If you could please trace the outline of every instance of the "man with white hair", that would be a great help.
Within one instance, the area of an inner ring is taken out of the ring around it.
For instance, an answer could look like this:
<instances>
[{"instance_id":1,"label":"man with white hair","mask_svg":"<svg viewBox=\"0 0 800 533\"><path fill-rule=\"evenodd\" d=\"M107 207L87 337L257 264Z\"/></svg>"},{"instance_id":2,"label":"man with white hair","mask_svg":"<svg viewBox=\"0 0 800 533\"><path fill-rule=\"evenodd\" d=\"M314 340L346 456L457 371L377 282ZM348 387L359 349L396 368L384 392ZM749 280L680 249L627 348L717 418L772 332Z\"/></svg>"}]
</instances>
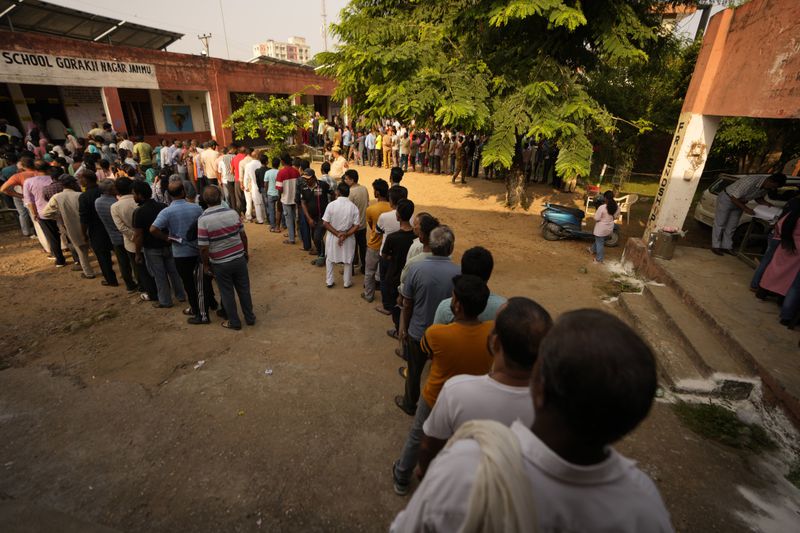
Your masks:
<instances>
[{"instance_id":1,"label":"man with white hair","mask_svg":"<svg viewBox=\"0 0 800 533\"><path fill-rule=\"evenodd\" d=\"M453 286L453 278L461 273L460 266L450 260L454 247L455 238L451 229L446 225L442 225L432 231L430 237L430 247L432 255L412 265L409 269L400 295L403 299L399 330L399 340L404 349L404 354L408 364L407 376L404 396L395 396L395 405L411 417L415 415L420 394L420 380L427 358L421 347L420 342L427 328L433 324L436 309L441 301L452 296Z\"/></svg>"}]
</instances>

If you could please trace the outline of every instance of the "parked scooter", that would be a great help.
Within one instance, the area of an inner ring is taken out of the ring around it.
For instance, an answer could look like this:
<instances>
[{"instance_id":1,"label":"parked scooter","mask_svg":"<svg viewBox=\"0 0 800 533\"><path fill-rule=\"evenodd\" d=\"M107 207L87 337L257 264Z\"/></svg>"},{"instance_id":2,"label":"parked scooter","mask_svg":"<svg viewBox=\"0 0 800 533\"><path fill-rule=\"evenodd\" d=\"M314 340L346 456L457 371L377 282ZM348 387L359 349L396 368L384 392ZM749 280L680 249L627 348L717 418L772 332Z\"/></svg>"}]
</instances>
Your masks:
<instances>
[{"instance_id":1,"label":"parked scooter","mask_svg":"<svg viewBox=\"0 0 800 533\"><path fill-rule=\"evenodd\" d=\"M545 240L552 241L567 239L579 239L594 240L593 232L584 230L582 226L582 221L585 216L585 212L577 208L547 203L542 213L542 233ZM619 243L619 227L615 223L613 233L607 237L605 243L605 247L616 247Z\"/></svg>"}]
</instances>

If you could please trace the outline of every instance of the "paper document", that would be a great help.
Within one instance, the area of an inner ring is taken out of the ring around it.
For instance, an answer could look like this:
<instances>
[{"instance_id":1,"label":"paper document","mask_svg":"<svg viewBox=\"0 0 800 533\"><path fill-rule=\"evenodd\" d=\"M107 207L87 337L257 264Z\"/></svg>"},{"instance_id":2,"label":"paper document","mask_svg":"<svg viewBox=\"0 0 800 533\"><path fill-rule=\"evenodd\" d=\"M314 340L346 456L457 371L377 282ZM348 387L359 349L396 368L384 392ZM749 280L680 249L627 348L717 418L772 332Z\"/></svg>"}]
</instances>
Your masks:
<instances>
[{"instance_id":1,"label":"paper document","mask_svg":"<svg viewBox=\"0 0 800 533\"><path fill-rule=\"evenodd\" d=\"M773 206L757 205L754 209L754 217L757 218L768 221L775 221L779 216L781 212L781 209Z\"/></svg>"}]
</instances>

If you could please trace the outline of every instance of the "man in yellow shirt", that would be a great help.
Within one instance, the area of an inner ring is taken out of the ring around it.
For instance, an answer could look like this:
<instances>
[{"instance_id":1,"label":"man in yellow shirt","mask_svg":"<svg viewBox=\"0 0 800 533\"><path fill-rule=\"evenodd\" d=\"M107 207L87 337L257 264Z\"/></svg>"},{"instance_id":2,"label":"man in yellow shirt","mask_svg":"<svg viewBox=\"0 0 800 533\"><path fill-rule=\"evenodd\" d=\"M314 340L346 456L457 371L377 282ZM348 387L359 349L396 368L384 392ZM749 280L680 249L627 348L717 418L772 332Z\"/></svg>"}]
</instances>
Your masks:
<instances>
[{"instance_id":1,"label":"man in yellow shirt","mask_svg":"<svg viewBox=\"0 0 800 533\"><path fill-rule=\"evenodd\" d=\"M430 373L420 396L413 423L400 458L393 464L393 480L395 492L399 495L407 494L412 474L417 464L424 423L431 411L445 382L451 377L462 374L477 375L488 373L494 360L488 349L487 340L494 327L494 321L481 322L478 318L485 308L490 292L485 282L476 275L459 275L454 278L452 304L455 321L447 325L435 324L427 328L420 342L422 351L431 359Z\"/></svg>"},{"instance_id":2,"label":"man in yellow shirt","mask_svg":"<svg viewBox=\"0 0 800 533\"><path fill-rule=\"evenodd\" d=\"M375 145L376 161L376 166L380 168L383 160L382 144L383 142L383 135L379 131L376 137Z\"/></svg>"},{"instance_id":3,"label":"man in yellow shirt","mask_svg":"<svg viewBox=\"0 0 800 533\"><path fill-rule=\"evenodd\" d=\"M377 231L377 222L380 215L393 210L388 201L389 185L384 179L376 179L372 184L374 195L376 202L367 207L365 216L367 233L367 248L365 262L365 270L364 291L360 296L369 303L373 302L381 247L383 235Z\"/></svg>"},{"instance_id":4,"label":"man in yellow shirt","mask_svg":"<svg viewBox=\"0 0 800 533\"><path fill-rule=\"evenodd\" d=\"M392 166L392 152L393 148L392 135L392 128L387 128L385 133L382 136L382 147L383 167L387 169Z\"/></svg>"}]
</instances>

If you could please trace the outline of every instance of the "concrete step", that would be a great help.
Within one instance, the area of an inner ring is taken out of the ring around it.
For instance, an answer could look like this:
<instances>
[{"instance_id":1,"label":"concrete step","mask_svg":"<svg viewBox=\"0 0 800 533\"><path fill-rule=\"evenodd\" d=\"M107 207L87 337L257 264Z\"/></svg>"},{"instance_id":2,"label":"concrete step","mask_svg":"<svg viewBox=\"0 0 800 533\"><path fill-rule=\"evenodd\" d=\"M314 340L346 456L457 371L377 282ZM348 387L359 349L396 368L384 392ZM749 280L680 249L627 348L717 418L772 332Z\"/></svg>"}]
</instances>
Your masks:
<instances>
[{"instance_id":1,"label":"concrete step","mask_svg":"<svg viewBox=\"0 0 800 533\"><path fill-rule=\"evenodd\" d=\"M699 394L713 394L716 388L716 383L706 375L702 374L684 348L672 333L669 328L665 328L662 316L658 308L652 303L650 299L640 294L628 293L621 293L618 302L621 309L633 327L639 332L652 348L656 357L660 378L670 389L676 392Z\"/></svg>"},{"instance_id":2,"label":"concrete step","mask_svg":"<svg viewBox=\"0 0 800 533\"><path fill-rule=\"evenodd\" d=\"M715 373L746 377L752 377L753 373L722 344L716 331L685 302L681 299L671 287L649 284L644 287L644 294L655 306L661 313L666 327L670 328L681 340L689 355L704 375Z\"/></svg>"}]
</instances>

